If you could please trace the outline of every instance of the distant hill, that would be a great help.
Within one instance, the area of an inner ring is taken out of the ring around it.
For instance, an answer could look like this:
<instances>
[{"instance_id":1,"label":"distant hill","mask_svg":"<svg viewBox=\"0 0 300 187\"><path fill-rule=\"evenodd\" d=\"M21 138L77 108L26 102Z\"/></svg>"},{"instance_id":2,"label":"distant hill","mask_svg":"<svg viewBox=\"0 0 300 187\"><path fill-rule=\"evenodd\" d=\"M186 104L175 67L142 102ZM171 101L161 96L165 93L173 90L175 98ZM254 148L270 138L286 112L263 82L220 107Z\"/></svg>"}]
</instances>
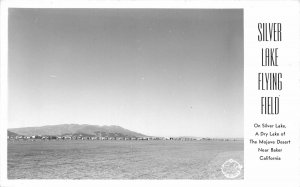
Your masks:
<instances>
[{"instance_id":1,"label":"distant hill","mask_svg":"<svg viewBox=\"0 0 300 187\"><path fill-rule=\"evenodd\" d=\"M19 134L9 131L7 131L7 136L12 137L19 136Z\"/></svg>"},{"instance_id":2,"label":"distant hill","mask_svg":"<svg viewBox=\"0 0 300 187\"><path fill-rule=\"evenodd\" d=\"M117 137L144 137L145 135L123 128L119 126L111 125L113 126L102 126L94 125L82 124L84 125L76 124L62 124L60 125L51 125L38 127L34 127L16 128L9 129L10 132L13 133L29 136L38 135L54 135L58 136L65 135L79 135L86 136Z\"/></svg>"}]
</instances>

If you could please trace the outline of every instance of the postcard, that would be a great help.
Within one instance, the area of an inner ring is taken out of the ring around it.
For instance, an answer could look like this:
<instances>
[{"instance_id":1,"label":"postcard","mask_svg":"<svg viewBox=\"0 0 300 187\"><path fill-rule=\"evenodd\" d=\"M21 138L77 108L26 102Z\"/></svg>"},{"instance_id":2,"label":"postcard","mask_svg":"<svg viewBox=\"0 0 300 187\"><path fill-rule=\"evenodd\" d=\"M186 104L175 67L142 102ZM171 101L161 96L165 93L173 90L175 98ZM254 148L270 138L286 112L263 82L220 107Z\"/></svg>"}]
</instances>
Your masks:
<instances>
[{"instance_id":1,"label":"postcard","mask_svg":"<svg viewBox=\"0 0 300 187\"><path fill-rule=\"evenodd\" d=\"M299 116L300 94L300 21L300 5L298 1L264 1L260 2L244 1L154 1L38 1L1 1L1 74L0 185L5 187L26 186L80 186L84 185L135 186L186 186L300 186L300 120Z\"/></svg>"}]
</instances>

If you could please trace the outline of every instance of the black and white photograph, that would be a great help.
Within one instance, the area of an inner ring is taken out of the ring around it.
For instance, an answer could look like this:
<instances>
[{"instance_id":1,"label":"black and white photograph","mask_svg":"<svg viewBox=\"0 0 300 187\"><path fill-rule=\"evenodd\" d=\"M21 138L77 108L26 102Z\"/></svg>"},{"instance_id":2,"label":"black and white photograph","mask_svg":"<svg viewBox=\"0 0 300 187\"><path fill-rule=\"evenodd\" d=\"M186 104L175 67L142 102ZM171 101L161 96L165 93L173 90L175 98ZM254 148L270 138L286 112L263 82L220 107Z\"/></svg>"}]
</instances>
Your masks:
<instances>
[{"instance_id":1,"label":"black and white photograph","mask_svg":"<svg viewBox=\"0 0 300 187\"><path fill-rule=\"evenodd\" d=\"M244 180L244 9L199 9L117 8L8 8L8 49L7 82L8 86L7 159L7 180L24 179L150 179Z\"/></svg>"}]
</instances>

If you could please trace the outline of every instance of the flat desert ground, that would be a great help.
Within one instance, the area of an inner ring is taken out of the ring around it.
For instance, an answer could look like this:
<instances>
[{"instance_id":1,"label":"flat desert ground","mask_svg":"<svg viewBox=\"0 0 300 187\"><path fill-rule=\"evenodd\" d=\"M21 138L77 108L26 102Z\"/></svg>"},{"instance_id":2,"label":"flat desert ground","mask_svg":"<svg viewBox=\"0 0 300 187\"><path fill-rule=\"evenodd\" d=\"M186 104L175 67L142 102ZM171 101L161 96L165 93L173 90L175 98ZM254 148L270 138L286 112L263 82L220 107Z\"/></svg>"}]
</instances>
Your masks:
<instances>
[{"instance_id":1,"label":"flat desert ground","mask_svg":"<svg viewBox=\"0 0 300 187\"><path fill-rule=\"evenodd\" d=\"M227 160L232 159L244 166L244 145L243 141L86 141L72 140L70 141L16 141L8 142L8 179L227 179L221 171L222 164ZM244 172L244 168L242 168L240 175L234 179L243 179Z\"/></svg>"}]
</instances>

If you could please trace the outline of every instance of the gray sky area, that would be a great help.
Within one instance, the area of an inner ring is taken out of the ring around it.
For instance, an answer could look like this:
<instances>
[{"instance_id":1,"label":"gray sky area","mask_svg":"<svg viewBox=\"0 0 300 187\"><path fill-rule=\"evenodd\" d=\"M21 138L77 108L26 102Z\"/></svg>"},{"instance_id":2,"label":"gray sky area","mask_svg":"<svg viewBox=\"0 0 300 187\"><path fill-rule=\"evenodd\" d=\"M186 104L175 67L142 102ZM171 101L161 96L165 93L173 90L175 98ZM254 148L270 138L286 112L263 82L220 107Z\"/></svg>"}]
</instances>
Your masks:
<instances>
[{"instance_id":1,"label":"gray sky area","mask_svg":"<svg viewBox=\"0 0 300 187\"><path fill-rule=\"evenodd\" d=\"M243 137L243 12L240 8L235 10L223 9L208 10L144 9L9 9L9 128L32 126L52 125L70 123L104 125L119 125L128 129L149 135L164 136L199 136L222 137Z\"/></svg>"}]
</instances>

